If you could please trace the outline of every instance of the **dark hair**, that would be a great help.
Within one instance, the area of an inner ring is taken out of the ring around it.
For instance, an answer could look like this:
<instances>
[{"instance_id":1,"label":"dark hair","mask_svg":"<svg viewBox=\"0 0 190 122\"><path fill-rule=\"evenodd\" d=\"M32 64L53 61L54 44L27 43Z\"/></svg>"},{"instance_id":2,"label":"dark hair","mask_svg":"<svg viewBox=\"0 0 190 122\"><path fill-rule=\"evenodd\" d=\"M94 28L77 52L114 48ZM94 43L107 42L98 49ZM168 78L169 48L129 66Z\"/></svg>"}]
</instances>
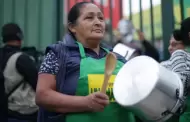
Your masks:
<instances>
[{"instance_id":1,"label":"dark hair","mask_svg":"<svg viewBox=\"0 0 190 122\"><path fill-rule=\"evenodd\" d=\"M185 19L184 19L181 24L181 30L180 28L181 33L182 41L184 44L185 45L186 45L190 46L190 39L189 35L190 29L190 17L189 17Z\"/></svg>"},{"instance_id":2,"label":"dark hair","mask_svg":"<svg viewBox=\"0 0 190 122\"><path fill-rule=\"evenodd\" d=\"M2 32L1 33L3 40L4 43L12 40L22 40L23 39L23 35L22 31L18 25L14 23L7 23L9 24L5 24L2 28Z\"/></svg>"},{"instance_id":3,"label":"dark hair","mask_svg":"<svg viewBox=\"0 0 190 122\"><path fill-rule=\"evenodd\" d=\"M76 22L80 15L80 10L83 6L84 5L89 3L91 2L79 2L75 4L70 10L68 14L68 21L67 19L68 23L69 24L76 24ZM68 29L69 33L75 38L74 34Z\"/></svg>"},{"instance_id":4,"label":"dark hair","mask_svg":"<svg viewBox=\"0 0 190 122\"><path fill-rule=\"evenodd\" d=\"M181 31L177 29L173 31L173 36L176 41L182 41L181 32Z\"/></svg>"},{"instance_id":5,"label":"dark hair","mask_svg":"<svg viewBox=\"0 0 190 122\"><path fill-rule=\"evenodd\" d=\"M68 14L68 23L75 24L76 22L76 21L80 15L80 9L84 6L82 5L87 4L91 2L78 2L80 3L76 3L70 10Z\"/></svg>"}]
</instances>

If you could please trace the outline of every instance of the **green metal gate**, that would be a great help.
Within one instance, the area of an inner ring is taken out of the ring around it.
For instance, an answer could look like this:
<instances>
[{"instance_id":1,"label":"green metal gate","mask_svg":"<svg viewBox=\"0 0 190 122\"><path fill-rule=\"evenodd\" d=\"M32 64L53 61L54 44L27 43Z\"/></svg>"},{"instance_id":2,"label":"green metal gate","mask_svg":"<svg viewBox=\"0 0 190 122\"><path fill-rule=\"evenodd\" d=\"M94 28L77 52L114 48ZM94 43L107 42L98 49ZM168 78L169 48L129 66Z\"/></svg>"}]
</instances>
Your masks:
<instances>
[{"instance_id":1,"label":"green metal gate","mask_svg":"<svg viewBox=\"0 0 190 122\"><path fill-rule=\"evenodd\" d=\"M68 7L71 1L72 0L0 0L0 28L4 24L9 22L13 22L18 23L24 32L24 46L34 46L39 49L44 50L46 46L59 40L60 40L66 31L66 18L65 16L67 11L65 7ZM167 48L169 44L169 39L172 32L174 28L179 28L180 21L190 15L190 0L160 0L161 5L153 6L154 1L160 1L158 0L125 0L129 2L128 3L129 19L133 22L135 27L144 31L148 40L151 40L152 43L159 39L159 40L163 39L164 47L164 57L166 60L169 56ZM109 8L110 23L115 22L115 15L112 7L114 3L114 0L98 0L102 4L106 1L110 3L108 8ZM119 14L121 19L123 15L123 7L128 6L123 4L123 0L117 0L121 3L117 5L120 7ZM114 32L113 24L109 24L109 30L110 40L113 41L113 30ZM149 9L143 10L142 4L145 2L149 2ZM133 13L132 8L133 10L133 4L141 11L137 13ZM85 1L96 2L97 0L75 0L75 2ZM104 7L100 7L103 12ZM138 1L139 5L135 4ZM64 1L68 1L67 3Z\"/></svg>"}]
</instances>

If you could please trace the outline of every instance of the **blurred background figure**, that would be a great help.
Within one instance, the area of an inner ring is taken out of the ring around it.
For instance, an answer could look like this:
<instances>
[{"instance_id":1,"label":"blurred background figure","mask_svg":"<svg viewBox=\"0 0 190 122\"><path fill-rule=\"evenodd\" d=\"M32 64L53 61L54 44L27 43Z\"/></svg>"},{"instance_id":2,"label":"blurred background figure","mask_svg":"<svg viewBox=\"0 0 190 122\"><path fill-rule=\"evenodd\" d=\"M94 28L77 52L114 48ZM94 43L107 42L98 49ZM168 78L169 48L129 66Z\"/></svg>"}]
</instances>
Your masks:
<instances>
[{"instance_id":1,"label":"blurred background figure","mask_svg":"<svg viewBox=\"0 0 190 122\"><path fill-rule=\"evenodd\" d=\"M35 93L37 81L37 69L34 61L26 54L21 52L21 46L23 38L23 33L19 26L17 24L13 23L7 23L9 24L5 24L2 28L2 40L4 44L4 45L1 49L1 68L1 73L4 78L3 83L4 81L6 99L8 100L8 111L7 115L8 119L8 122L21 122L36 121L37 114L38 108L36 104L35 103Z\"/></svg>"},{"instance_id":2,"label":"blurred background figure","mask_svg":"<svg viewBox=\"0 0 190 122\"><path fill-rule=\"evenodd\" d=\"M37 68L38 70L44 58L44 53L40 51L37 50L36 47L32 46L30 47L23 47L21 50L25 53L29 55L31 59L35 62Z\"/></svg>"},{"instance_id":3,"label":"blurred background figure","mask_svg":"<svg viewBox=\"0 0 190 122\"><path fill-rule=\"evenodd\" d=\"M181 49L182 50L186 49L185 48L185 46L182 40L181 33L181 31L179 30L174 30L171 36L169 45L168 50L171 55L174 51Z\"/></svg>"},{"instance_id":4,"label":"blurred background figure","mask_svg":"<svg viewBox=\"0 0 190 122\"><path fill-rule=\"evenodd\" d=\"M189 97L190 89L190 49L190 17L182 21L180 30L174 30L171 37L170 44L168 49L171 55L169 59L161 63L161 65L174 72L178 74L179 75L184 86L184 96L186 99L183 112L184 112L182 115L178 116L174 116L168 121L166 122L189 122L190 120L190 95Z\"/></svg>"},{"instance_id":5,"label":"blurred background figure","mask_svg":"<svg viewBox=\"0 0 190 122\"><path fill-rule=\"evenodd\" d=\"M118 23L118 31L120 32L121 36L121 38L122 42L127 43L131 42L132 41L134 37L135 29L133 23L125 17L123 17Z\"/></svg>"},{"instance_id":6,"label":"blurred background figure","mask_svg":"<svg viewBox=\"0 0 190 122\"><path fill-rule=\"evenodd\" d=\"M130 42L125 43L119 40L116 44L115 48L114 46L114 51L118 53L126 58L126 60L128 60L132 58L137 56L144 55L152 57L154 59L159 62L159 54L156 48L151 44L150 43L150 42L145 39L144 33L139 30L137 30L137 34L139 39L139 41L135 40L133 40Z\"/></svg>"},{"instance_id":7,"label":"blurred background figure","mask_svg":"<svg viewBox=\"0 0 190 122\"><path fill-rule=\"evenodd\" d=\"M144 33L139 30L137 30L138 37L141 43L143 52L143 55L146 55L151 57L157 61L159 62L159 59L160 61L158 50L154 47L155 46L151 44L150 41L146 40L145 35L144 37Z\"/></svg>"}]
</instances>

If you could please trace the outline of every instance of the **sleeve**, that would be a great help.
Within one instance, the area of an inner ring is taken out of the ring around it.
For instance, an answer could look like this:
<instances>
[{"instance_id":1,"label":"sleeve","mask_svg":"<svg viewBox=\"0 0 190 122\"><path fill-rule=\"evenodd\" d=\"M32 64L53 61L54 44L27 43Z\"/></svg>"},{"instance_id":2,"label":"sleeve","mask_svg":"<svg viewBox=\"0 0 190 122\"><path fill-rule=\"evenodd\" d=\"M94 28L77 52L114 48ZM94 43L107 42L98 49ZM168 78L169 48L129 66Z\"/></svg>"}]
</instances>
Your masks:
<instances>
[{"instance_id":1,"label":"sleeve","mask_svg":"<svg viewBox=\"0 0 190 122\"><path fill-rule=\"evenodd\" d=\"M169 62L169 60L165 60L167 61L163 61L159 64L168 69L170 68L168 68Z\"/></svg>"},{"instance_id":2,"label":"sleeve","mask_svg":"<svg viewBox=\"0 0 190 122\"><path fill-rule=\"evenodd\" d=\"M36 89L38 74L37 68L35 63L28 55L24 54L22 54L18 59L16 63L16 67L19 73L23 76L24 76L24 80L29 83L32 87L34 89Z\"/></svg>"},{"instance_id":3,"label":"sleeve","mask_svg":"<svg viewBox=\"0 0 190 122\"><path fill-rule=\"evenodd\" d=\"M49 51L43 61L41 65L39 70L39 74L44 73L53 74L51 75L56 75L58 73L59 69L58 57L57 57L53 51Z\"/></svg>"},{"instance_id":4,"label":"sleeve","mask_svg":"<svg viewBox=\"0 0 190 122\"><path fill-rule=\"evenodd\" d=\"M171 56L169 60L170 62L168 65L170 66L171 70L175 72L179 72L179 73L187 71L189 68L186 62L187 59L186 58L188 57L187 53L181 50L178 50L174 52Z\"/></svg>"},{"instance_id":5,"label":"sleeve","mask_svg":"<svg viewBox=\"0 0 190 122\"><path fill-rule=\"evenodd\" d=\"M159 61L159 54L156 48L152 45L146 40L143 40L142 43L143 47L144 45L145 51L145 55L149 56L153 58L157 61Z\"/></svg>"},{"instance_id":6,"label":"sleeve","mask_svg":"<svg viewBox=\"0 0 190 122\"><path fill-rule=\"evenodd\" d=\"M190 82L190 66L189 64L190 58L189 54L182 50L178 50L174 52L171 56L170 61L170 65L169 65L172 71L178 74L184 86L184 93L185 97L187 95L189 91L190 85L189 80Z\"/></svg>"}]
</instances>

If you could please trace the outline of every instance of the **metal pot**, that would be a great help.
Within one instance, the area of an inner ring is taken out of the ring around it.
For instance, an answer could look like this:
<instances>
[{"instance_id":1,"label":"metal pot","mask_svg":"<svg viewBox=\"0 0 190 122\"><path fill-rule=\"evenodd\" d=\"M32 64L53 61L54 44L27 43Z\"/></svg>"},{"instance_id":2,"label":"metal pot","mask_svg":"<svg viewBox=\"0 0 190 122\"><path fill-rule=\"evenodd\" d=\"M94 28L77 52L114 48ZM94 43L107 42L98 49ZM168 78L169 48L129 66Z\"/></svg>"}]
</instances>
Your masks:
<instances>
[{"instance_id":1,"label":"metal pot","mask_svg":"<svg viewBox=\"0 0 190 122\"><path fill-rule=\"evenodd\" d=\"M162 122L168 120L173 114L171 113L176 113L179 108L181 107L182 103L184 88L183 90L183 85L181 81L179 76L175 73L165 68L158 63L153 59L147 56L139 56L132 59L123 66L117 75L114 82L113 91L116 102L120 104L120 105L129 109L136 115L144 121L151 121Z\"/></svg>"},{"instance_id":2,"label":"metal pot","mask_svg":"<svg viewBox=\"0 0 190 122\"><path fill-rule=\"evenodd\" d=\"M119 43L113 48L113 52L115 52L119 54L124 57L125 57L126 60L128 60L132 57L136 50L130 47L120 43Z\"/></svg>"}]
</instances>

